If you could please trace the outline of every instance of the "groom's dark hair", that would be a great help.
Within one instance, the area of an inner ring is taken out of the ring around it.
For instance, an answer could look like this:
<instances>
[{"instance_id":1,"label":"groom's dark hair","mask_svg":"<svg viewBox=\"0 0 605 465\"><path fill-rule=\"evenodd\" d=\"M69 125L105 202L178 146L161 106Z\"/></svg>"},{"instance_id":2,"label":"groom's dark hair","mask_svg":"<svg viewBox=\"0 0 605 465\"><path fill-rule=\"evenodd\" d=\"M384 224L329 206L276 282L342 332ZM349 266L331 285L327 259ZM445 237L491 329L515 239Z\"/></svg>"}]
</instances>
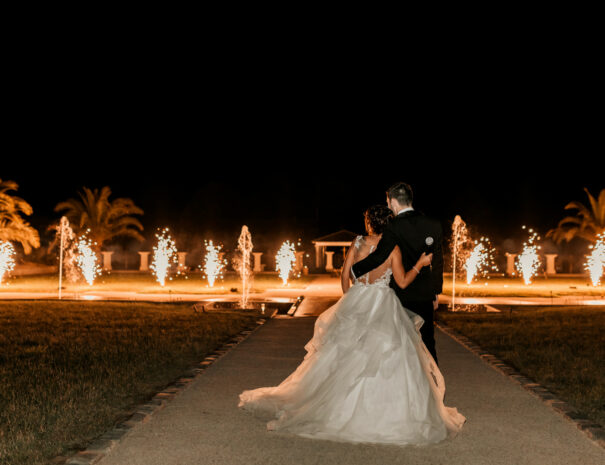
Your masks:
<instances>
[{"instance_id":1,"label":"groom's dark hair","mask_svg":"<svg viewBox=\"0 0 605 465\"><path fill-rule=\"evenodd\" d=\"M399 182L391 186L387 191L387 196L391 199L396 199L400 205L411 205L413 201L413 193L412 189L410 185L403 182Z\"/></svg>"}]
</instances>

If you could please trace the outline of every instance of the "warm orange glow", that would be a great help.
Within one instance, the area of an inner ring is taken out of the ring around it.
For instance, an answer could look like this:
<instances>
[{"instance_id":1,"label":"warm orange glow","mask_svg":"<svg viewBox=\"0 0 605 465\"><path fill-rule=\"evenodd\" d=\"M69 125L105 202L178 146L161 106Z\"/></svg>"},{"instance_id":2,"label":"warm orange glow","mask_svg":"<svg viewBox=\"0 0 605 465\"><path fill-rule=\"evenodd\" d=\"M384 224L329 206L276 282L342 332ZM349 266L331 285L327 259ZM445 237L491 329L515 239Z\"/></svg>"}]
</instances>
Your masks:
<instances>
[{"instance_id":1,"label":"warm orange glow","mask_svg":"<svg viewBox=\"0 0 605 465\"><path fill-rule=\"evenodd\" d=\"M466 224L462 219L460 215L457 215L454 220L452 226L451 248L452 252L452 269L453 273L452 290L452 298L451 307L455 312L456 292L456 278L457 270L461 264L465 263L466 259L465 247L469 240Z\"/></svg>"},{"instance_id":2,"label":"warm orange glow","mask_svg":"<svg viewBox=\"0 0 605 465\"><path fill-rule=\"evenodd\" d=\"M0 284L1 286L4 275L8 272L14 269L15 263L14 258L15 252L14 248L10 242L6 241L0 241Z\"/></svg>"},{"instance_id":3,"label":"warm orange glow","mask_svg":"<svg viewBox=\"0 0 605 465\"><path fill-rule=\"evenodd\" d=\"M245 224L242 228L241 233L238 239L238 246L239 256L237 257L236 268L242 280L242 291L240 303L241 307L246 308L248 303L248 299L251 288L252 280L251 282L252 274L251 261L250 257L253 249L253 245L250 232Z\"/></svg>"}]
</instances>

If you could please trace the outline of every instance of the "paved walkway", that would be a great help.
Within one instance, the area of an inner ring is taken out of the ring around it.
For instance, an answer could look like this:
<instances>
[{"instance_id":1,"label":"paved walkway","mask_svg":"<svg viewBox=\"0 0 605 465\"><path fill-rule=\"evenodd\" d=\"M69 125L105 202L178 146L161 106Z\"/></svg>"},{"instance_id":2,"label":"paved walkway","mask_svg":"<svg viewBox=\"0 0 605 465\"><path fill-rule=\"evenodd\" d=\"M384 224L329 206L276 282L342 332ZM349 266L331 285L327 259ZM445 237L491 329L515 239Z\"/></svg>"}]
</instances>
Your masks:
<instances>
[{"instance_id":1,"label":"paved walkway","mask_svg":"<svg viewBox=\"0 0 605 465\"><path fill-rule=\"evenodd\" d=\"M583 465L605 463L605 451L597 446L574 426L519 386L490 367L439 330L436 336L441 366L447 385L446 401L448 405L456 406L468 419L463 431L454 439L429 447L406 447L350 444L303 438L291 434L266 431L265 420L237 408L238 394L245 389L279 384L301 361L305 355L304 346L312 334L315 317L285 318L272 319L216 362L146 423L138 426L108 455L100 461L100 465L277 464L364 464L464 464L511 464Z\"/></svg>"}]
</instances>

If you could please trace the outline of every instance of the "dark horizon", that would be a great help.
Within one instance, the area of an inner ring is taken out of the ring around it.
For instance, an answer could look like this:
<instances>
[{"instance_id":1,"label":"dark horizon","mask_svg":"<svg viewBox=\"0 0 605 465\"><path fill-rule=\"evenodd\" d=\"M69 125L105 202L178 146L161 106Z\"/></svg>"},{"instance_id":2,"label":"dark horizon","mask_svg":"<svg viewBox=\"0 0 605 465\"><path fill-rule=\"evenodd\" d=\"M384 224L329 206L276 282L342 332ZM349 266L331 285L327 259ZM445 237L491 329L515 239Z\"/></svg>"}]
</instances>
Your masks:
<instances>
[{"instance_id":1,"label":"dark horizon","mask_svg":"<svg viewBox=\"0 0 605 465\"><path fill-rule=\"evenodd\" d=\"M543 235L566 215L564 205L574 200L588 204L585 187L596 197L605 186L604 177L594 169L587 170L597 162L566 166L555 161L526 163L520 160L490 167L489 159L481 164L461 163L450 166L442 162L431 168L390 160L385 163L389 168L363 169L363 161L357 170L353 161L348 168L315 170L304 167L281 172L257 167L242 174L226 163L221 167L186 161L182 167L172 159L164 170L156 171L147 164L125 159L94 168L83 168L77 176L59 166L48 165L35 171L25 166L3 168L0 179L16 181L19 185L18 195L31 204L35 212L27 220L45 236L44 228L60 216L53 210L57 203L76 196L82 187L99 188L108 185L112 190L112 198L129 197L146 212L141 220L145 228L144 235L152 238L155 228L167 226L176 232L238 236L240 225L247 224L253 232L275 236L298 234L306 241L342 229L363 233L363 211L371 205L385 202L385 191L393 183L402 180L411 184L414 190L416 208L441 221L446 235L455 215L459 214L478 235L487 235L500 241L512 238L523 239L522 224L535 228ZM559 165L545 167L546 163Z\"/></svg>"}]
</instances>

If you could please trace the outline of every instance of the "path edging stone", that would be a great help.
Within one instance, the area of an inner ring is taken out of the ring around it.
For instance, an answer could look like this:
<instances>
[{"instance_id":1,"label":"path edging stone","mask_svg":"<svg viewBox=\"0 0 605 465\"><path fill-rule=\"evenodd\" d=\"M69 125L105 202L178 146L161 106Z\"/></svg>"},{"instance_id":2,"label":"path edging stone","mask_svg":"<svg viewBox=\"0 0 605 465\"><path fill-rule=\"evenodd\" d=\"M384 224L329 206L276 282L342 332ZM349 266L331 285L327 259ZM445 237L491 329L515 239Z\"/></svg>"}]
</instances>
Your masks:
<instances>
[{"instance_id":1,"label":"path edging stone","mask_svg":"<svg viewBox=\"0 0 605 465\"><path fill-rule=\"evenodd\" d=\"M265 319L258 319L255 326L248 327L224 343L217 349L208 355L198 364L183 373L179 379L169 385L162 391L156 393L150 401L137 407L135 412L126 420L118 424L113 428L97 438L86 448L67 458L64 465L92 465L98 462L122 441L137 425L145 423L150 420L153 415L164 408L170 400L185 389L196 379L204 373L206 369L224 355L249 337L271 318L275 317L277 310Z\"/></svg>"},{"instance_id":2,"label":"path edging stone","mask_svg":"<svg viewBox=\"0 0 605 465\"><path fill-rule=\"evenodd\" d=\"M520 385L526 390L539 399L553 410L571 422L589 438L599 446L605 449L605 428L589 419L568 403L559 399L551 392L532 379L521 374L514 368L490 353L484 350L470 339L452 328L442 321L434 324L442 331L468 350L473 353L494 369L507 377L512 381Z\"/></svg>"}]
</instances>

